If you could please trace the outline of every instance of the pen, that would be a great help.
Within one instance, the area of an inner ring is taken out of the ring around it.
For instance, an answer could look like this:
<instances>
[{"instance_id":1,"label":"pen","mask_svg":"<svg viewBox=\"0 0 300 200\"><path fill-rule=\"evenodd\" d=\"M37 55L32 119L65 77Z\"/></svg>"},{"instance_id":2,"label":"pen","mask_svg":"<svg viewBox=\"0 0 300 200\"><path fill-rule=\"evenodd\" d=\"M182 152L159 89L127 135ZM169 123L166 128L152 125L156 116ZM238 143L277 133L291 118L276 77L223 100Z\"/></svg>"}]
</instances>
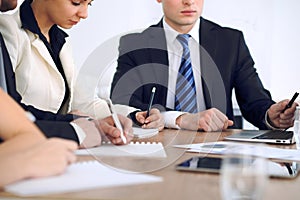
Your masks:
<instances>
[{"instance_id":1,"label":"pen","mask_svg":"<svg viewBox=\"0 0 300 200\"><path fill-rule=\"evenodd\" d=\"M150 114L150 112L153 102L154 96L156 91L156 87L153 87L152 90L150 99L147 112L146 114L146 118L148 118Z\"/></svg>"},{"instance_id":2,"label":"pen","mask_svg":"<svg viewBox=\"0 0 300 200\"><path fill-rule=\"evenodd\" d=\"M128 143L127 142L126 137L124 135L123 129L121 124L118 118L117 114L114 109L113 105L110 99L107 99L106 101L110 110L112 117L116 127L120 130L121 134L120 136L124 144Z\"/></svg>"},{"instance_id":3,"label":"pen","mask_svg":"<svg viewBox=\"0 0 300 200\"><path fill-rule=\"evenodd\" d=\"M282 113L285 112L286 109L290 108L298 96L300 94L297 92L296 91L292 98L288 103L282 112Z\"/></svg>"}]
</instances>

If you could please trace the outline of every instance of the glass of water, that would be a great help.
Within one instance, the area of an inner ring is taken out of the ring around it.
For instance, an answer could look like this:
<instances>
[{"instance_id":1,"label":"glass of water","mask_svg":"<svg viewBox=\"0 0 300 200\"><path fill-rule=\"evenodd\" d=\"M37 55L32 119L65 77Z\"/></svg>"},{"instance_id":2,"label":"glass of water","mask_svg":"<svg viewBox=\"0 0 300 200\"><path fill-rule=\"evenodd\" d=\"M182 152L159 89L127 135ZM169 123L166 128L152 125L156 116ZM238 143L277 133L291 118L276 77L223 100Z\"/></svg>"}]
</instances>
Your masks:
<instances>
[{"instance_id":1,"label":"glass of water","mask_svg":"<svg viewBox=\"0 0 300 200\"><path fill-rule=\"evenodd\" d=\"M296 144L296 148L299 149L300 149L300 106L297 106L296 109L295 114L294 127L293 125L294 136Z\"/></svg>"},{"instance_id":2,"label":"glass of water","mask_svg":"<svg viewBox=\"0 0 300 200\"><path fill-rule=\"evenodd\" d=\"M227 200L244 200L256 200L263 199L264 190L268 179L267 172L267 162L264 158L255 156L256 155L260 155L253 151L259 151L258 146L257 148L251 147L233 147L227 151L222 163L220 180L221 188L222 199Z\"/></svg>"}]
</instances>

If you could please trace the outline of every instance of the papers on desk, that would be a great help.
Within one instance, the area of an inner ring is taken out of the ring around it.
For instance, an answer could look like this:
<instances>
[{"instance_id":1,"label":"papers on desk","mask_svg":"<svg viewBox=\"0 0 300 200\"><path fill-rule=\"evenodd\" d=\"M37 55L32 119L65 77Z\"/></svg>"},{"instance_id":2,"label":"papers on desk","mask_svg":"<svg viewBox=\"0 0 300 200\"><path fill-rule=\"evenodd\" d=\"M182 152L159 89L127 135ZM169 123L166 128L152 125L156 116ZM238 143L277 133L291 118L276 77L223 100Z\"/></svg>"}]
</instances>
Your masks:
<instances>
[{"instance_id":1,"label":"papers on desk","mask_svg":"<svg viewBox=\"0 0 300 200\"><path fill-rule=\"evenodd\" d=\"M85 155L104 156L121 156L142 157L150 157L163 158L167 157L166 153L162 144L163 143L158 143L142 142L140 143L132 143L125 145L124 145L102 144L101 146L93 148L83 149L77 150L74 152L78 155Z\"/></svg>"},{"instance_id":2,"label":"papers on desk","mask_svg":"<svg viewBox=\"0 0 300 200\"><path fill-rule=\"evenodd\" d=\"M174 145L174 147L181 148L186 148L188 152L206 153L215 154L224 154L228 148L233 147L243 147L243 149L248 148L250 149L258 146L245 143L228 142L224 141L219 141L221 142L200 143L194 144L178 145ZM263 146L259 145L260 151L242 151L245 152L253 153L252 155L266 158L283 160L294 161L300 161L300 150L292 149L286 149L271 147L263 145Z\"/></svg>"},{"instance_id":3,"label":"papers on desk","mask_svg":"<svg viewBox=\"0 0 300 200\"><path fill-rule=\"evenodd\" d=\"M161 182L163 178L151 175L142 174L138 174L134 172L121 172L113 168L105 166L96 161L90 161L88 162L80 163L76 163L69 166L66 172L62 175L43 178L31 179L22 181L6 186L5 189L8 192L13 193L20 196L32 196L52 194L58 193L75 192L88 189L109 187L127 185L139 184L146 183Z\"/></svg>"},{"instance_id":4,"label":"papers on desk","mask_svg":"<svg viewBox=\"0 0 300 200\"><path fill-rule=\"evenodd\" d=\"M156 129L145 129L137 127L133 127L133 134L135 138L148 138L158 134L159 132L159 130L155 128Z\"/></svg>"}]
</instances>

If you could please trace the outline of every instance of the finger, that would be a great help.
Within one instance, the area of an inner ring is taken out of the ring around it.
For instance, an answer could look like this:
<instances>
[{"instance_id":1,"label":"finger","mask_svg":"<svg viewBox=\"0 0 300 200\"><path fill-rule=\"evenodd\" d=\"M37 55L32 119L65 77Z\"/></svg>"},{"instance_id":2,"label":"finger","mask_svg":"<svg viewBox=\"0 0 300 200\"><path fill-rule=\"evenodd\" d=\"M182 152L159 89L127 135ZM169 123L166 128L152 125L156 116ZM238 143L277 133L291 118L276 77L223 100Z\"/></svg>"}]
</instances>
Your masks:
<instances>
[{"instance_id":1,"label":"finger","mask_svg":"<svg viewBox=\"0 0 300 200\"><path fill-rule=\"evenodd\" d=\"M49 141L57 144L62 147L64 147L68 150L74 151L75 150L78 148L78 144L75 142L70 140L59 138L52 138L47 141Z\"/></svg>"},{"instance_id":2,"label":"finger","mask_svg":"<svg viewBox=\"0 0 300 200\"><path fill-rule=\"evenodd\" d=\"M285 111L283 114L288 115L294 115L294 113L296 109L296 108L298 105L298 104L294 102L291 107L286 110Z\"/></svg>"},{"instance_id":3,"label":"finger","mask_svg":"<svg viewBox=\"0 0 300 200\"><path fill-rule=\"evenodd\" d=\"M280 118L279 116L280 120L293 120L294 118L294 113L290 114L285 114L284 113L280 114Z\"/></svg>"},{"instance_id":4,"label":"finger","mask_svg":"<svg viewBox=\"0 0 300 200\"><path fill-rule=\"evenodd\" d=\"M287 105L289 101L288 99L281 101L275 104L274 105L274 109L275 113L280 113L284 110Z\"/></svg>"},{"instance_id":5,"label":"finger","mask_svg":"<svg viewBox=\"0 0 300 200\"><path fill-rule=\"evenodd\" d=\"M205 119L203 124L202 122L202 127L204 131L211 132L212 131L212 127L210 126L210 122L206 120Z\"/></svg>"},{"instance_id":6,"label":"finger","mask_svg":"<svg viewBox=\"0 0 300 200\"><path fill-rule=\"evenodd\" d=\"M228 127L228 121L227 119L224 123L224 125L222 129L222 130L226 130Z\"/></svg>"},{"instance_id":7,"label":"finger","mask_svg":"<svg viewBox=\"0 0 300 200\"><path fill-rule=\"evenodd\" d=\"M131 120L128 118L121 115L118 115L121 123L123 127L124 132L127 134L131 132L133 132L132 127L132 120Z\"/></svg>"},{"instance_id":8,"label":"finger","mask_svg":"<svg viewBox=\"0 0 300 200\"><path fill-rule=\"evenodd\" d=\"M206 123L207 123L209 127L209 131L215 131L217 128L217 122L215 120L217 119L209 118L208 118Z\"/></svg>"},{"instance_id":9,"label":"finger","mask_svg":"<svg viewBox=\"0 0 300 200\"><path fill-rule=\"evenodd\" d=\"M228 122L228 126L233 126L234 125L234 121L230 120L226 121Z\"/></svg>"},{"instance_id":10,"label":"finger","mask_svg":"<svg viewBox=\"0 0 300 200\"><path fill-rule=\"evenodd\" d=\"M68 140L65 140L66 145L67 149L73 151L77 149L78 149L78 144L76 142Z\"/></svg>"},{"instance_id":11,"label":"finger","mask_svg":"<svg viewBox=\"0 0 300 200\"><path fill-rule=\"evenodd\" d=\"M102 131L102 133L108 137L108 136L116 138L116 137L120 137L120 133L121 133L119 129L109 124L104 122L104 123L102 122L100 123L99 123L101 131Z\"/></svg>"},{"instance_id":12,"label":"finger","mask_svg":"<svg viewBox=\"0 0 300 200\"><path fill-rule=\"evenodd\" d=\"M144 124L145 122L145 120L146 112L138 112L136 115L136 119L139 123Z\"/></svg>"},{"instance_id":13,"label":"finger","mask_svg":"<svg viewBox=\"0 0 300 200\"><path fill-rule=\"evenodd\" d=\"M152 122L145 124L141 127L147 129L154 128L158 127L158 123L156 122Z\"/></svg>"},{"instance_id":14,"label":"finger","mask_svg":"<svg viewBox=\"0 0 300 200\"><path fill-rule=\"evenodd\" d=\"M119 145L124 144L123 140L120 138L115 138L111 140L112 143L116 145Z\"/></svg>"},{"instance_id":15,"label":"finger","mask_svg":"<svg viewBox=\"0 0 300 200\"><path fill-rule=\"evenodd\" d=\"M67 158L68 156L67 160L68 158L68 164L74 163L77 159L76 155L72 152L68 152Z\"/></svg>"},{"instance_id":16,"label":"finger","mask_svg":"<svg viewBox=\"0 0 300 200\"><path fill-rule=\"evenodd\" d=\"M206 121L205 117L201 117L197 119L197 123L198 125L197 129L200 130L202 130L206 132L210 131L210 128L207 122Z\"/></svg>"},{"instance_id":17,"label":"finger","mask_svg":"<svg viewBox=\"0 0 300 200\"><path fill-rule=\"evenodd\" d=\"M293 119L289 119L285 120L280 119L279 121L280 125L287 126L289 126L293 125Z\"/></svg>"},{"instance_id":18,"label":"finger","mask_svg":"<svg viewBox=\"0 0 300 200\"><path fill-rule=\"evenodd\" d=\"M215 114L214 114L212 119L213 125L213 131L218 131L222 130L223 127L224 129L224 125L227 120L227 118L223 113L219 112L215 112Z\"/></svg>"},{"instance_id":19,"label":"finger","mask_svg":"<svg viewBox=\"0 0 300 200\"><path fill-rule=\"evenodd\" d=\"M134 137L133 133L127 133L129 134L125 134L125 136L127 140L127 145Z\"/></svg>"},{"instance_id":20,"label":"finger","mask_svg":"<svg viewBox=\"0 0 300 200\"><path fill-rule=\"evenodd\" d=\"M162 117L160 113L152 113L145 121L145 123L149 123L153 122L157 121L155 122L159 121Z\"/></svg>"},{"instance_id":21,"label":"finger","mask_svg":"<svg viewBox=\"0 0 300 200\"><path fill-rule=\"evenodd\" d=\"M153 107L150 111L149 116L146 118L145 123L151 123L149 122L154 121L158 119L159 117L160 119L160 111L158 109L154 108Z\"/></svg>"}]
</instances>

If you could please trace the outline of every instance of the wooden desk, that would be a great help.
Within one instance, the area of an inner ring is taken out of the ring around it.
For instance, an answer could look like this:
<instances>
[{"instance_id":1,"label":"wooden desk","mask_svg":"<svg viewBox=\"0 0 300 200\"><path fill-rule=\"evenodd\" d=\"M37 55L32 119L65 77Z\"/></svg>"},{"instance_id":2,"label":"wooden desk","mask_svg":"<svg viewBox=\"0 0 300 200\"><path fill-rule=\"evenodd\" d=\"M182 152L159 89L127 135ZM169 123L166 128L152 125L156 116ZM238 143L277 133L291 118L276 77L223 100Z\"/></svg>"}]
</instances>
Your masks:
<instances>
[{"instance_id":1,"label":"wooden desk","mask_svg":"<svg viewBox=\"0 0 300 200\"><path fill-rule=\"evenodd\" d=\"M220 176L216 174L185 172L180 172L175 170L175 165L189 158L199 154L191 153L184 153L183 149L173 148L172 145L177 144L183 144L201 142L210 142L220 140L225 136L240 130L231 130L227 132L221 132L208 133L185 131L169 130L165 130L156 136L144 141L162 142L165 148L168 157L163 159L145 158L125 158L107 157L95 158L103 162L113 166L147 173L163 177L163 182L137 185L108 188L102 188L79 192L44 196L30 199L168 199L172 200L183 199L221 199L219 184L219 180ZM263 199L277 200L275 199L300 199L300 177L292 180L270 178ZM96 159L90 156L80 156L78 161ZM15 197L10 194L4 192L0 192L0 197ZM290 149L294 146L288 146Z\"/></svg>"}]
</instances>

